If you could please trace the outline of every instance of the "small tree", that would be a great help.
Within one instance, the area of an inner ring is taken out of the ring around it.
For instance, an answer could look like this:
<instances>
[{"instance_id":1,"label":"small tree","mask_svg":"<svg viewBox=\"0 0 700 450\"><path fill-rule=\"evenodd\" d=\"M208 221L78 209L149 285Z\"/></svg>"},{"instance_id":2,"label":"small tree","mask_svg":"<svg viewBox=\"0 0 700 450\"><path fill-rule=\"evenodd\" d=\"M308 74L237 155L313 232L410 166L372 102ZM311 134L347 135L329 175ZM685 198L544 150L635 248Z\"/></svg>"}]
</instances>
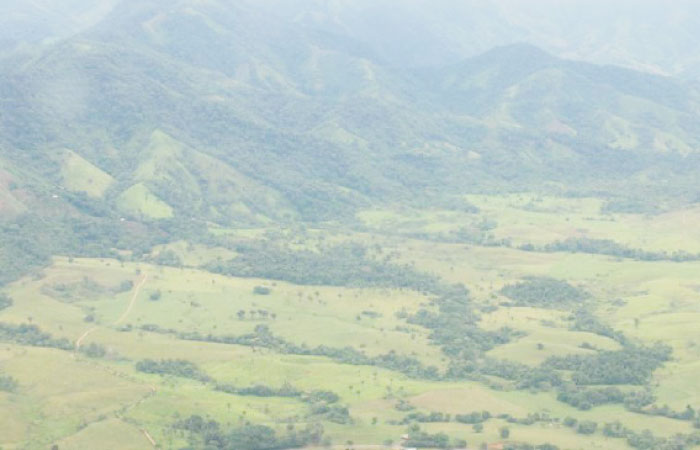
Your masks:
<instances>
[{"instance_id":1,"label":"small tree","mask_svg":"<svg viewBox=\"0 0 700 450\"><path fill-rule=\"evenodd\" d=\"M509 438L510 434L510 431L508 427L501 427L500 430L500 436L502 439L506 439Z\"/></svg>"},{"instance_id":2,"label":"small tree","mask_svg":"<svg viewBox=\"0 0 700 450\"><path fill-rule=\"evenodd\" d=\"M255 286L252 292L256 295L268 295L271 293L271 289L267 287L263 286Z\"/></svg>"}]
</instances>

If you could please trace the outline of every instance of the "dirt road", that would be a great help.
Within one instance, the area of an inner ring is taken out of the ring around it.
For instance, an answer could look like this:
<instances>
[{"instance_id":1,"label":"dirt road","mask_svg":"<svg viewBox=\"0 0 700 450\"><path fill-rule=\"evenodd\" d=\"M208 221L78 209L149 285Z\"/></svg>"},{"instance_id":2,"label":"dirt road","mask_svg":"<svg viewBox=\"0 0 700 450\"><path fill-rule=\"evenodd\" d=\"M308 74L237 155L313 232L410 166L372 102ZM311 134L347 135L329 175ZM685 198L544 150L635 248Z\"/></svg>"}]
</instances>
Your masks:
<instances>
[{"instance_id":1,"label":"dirt road","mask_svg":"<svg viewBox=\"0 0 700 450\"><path fill-rule=\"evenodd\" d=\"M126 309L116 322L114 322L114 325L118 325L126 319L131 311L142 287L145 283L149 275L145 274L143 276L136 286ZM97 326L93 326L84 332L78 339L75 344L76 351L77 349L78 351L84 339L98 328Z\"/></svg>"},{"instance_id":2,"label":"dirt road","mask_svg":"<svg viewBox=\"0 0 700 450\"><path fill-rule=\"evenodd\" d=\"M129 304L127 308L122 315L113 325L117 325L127 318L132 309L134 305L141 288L145 283L149 275L145 273L144 274L141 280L137 285L131 298Z\"/></svg>"}]
</instances>

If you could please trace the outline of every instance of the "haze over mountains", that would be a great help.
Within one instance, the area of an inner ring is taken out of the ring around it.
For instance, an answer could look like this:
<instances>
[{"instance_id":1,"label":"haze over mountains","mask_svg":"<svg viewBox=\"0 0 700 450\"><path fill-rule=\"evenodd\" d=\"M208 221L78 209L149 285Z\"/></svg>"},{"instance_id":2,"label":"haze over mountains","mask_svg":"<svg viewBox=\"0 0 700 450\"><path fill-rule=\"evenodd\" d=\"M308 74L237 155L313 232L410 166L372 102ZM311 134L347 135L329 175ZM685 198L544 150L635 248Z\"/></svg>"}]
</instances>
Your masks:
<instances>
[{"instance_id":1,"label":"haze over mountains","mask_svg":"<svg viewBox=\"0 0 700 450\"><path fill-rule=\"evenodd\" d=\"M0 447L121 450L162 448L227 450L455 448L659 450L700 449L700 284L700 183L700 2L653 0L0 0L0 418Z\"/></svg>"},{"instance_id":2,"label":"haze over mountains","mask_svg":"<svg viewBox=\"0 0 700 450\"><path fill-rule=\"evenodd\" d=\"M74 221L102 227L124 218L145 224L176 218L227 224L251 224L271 221L324 220L350 217L354 207L389 201L417 201L472 192L534 188L544 184L561 192L599 192L662 203L695 201L699 192L692 182L700 162L700 92L694 77L694 2L677 2L657 14L659 2L633 3L645 20L630 28L617 20L612 28L597 14L604 4L540 2L532 12L524 2L444 2L438 9L427 2L306 2L186 1L67 2L59 9L51 2L28 2L8 19L28 32L17 36L7 27L0 79L0 160L3 181L0 194L3 217L41 217L50 222L69 220L68 234L76 233ZM654 37L669 32L688 37L665 42ZM603 62L646 69L642 71L596 63ZM626 15L632 4L615 3ZM654 42L651 52L639 35ZM589 61L564 60L557 54ZM556 27L542 24L549 16ZM541 9L549 11L534 22Z\"/></svg>"}]
</instances>

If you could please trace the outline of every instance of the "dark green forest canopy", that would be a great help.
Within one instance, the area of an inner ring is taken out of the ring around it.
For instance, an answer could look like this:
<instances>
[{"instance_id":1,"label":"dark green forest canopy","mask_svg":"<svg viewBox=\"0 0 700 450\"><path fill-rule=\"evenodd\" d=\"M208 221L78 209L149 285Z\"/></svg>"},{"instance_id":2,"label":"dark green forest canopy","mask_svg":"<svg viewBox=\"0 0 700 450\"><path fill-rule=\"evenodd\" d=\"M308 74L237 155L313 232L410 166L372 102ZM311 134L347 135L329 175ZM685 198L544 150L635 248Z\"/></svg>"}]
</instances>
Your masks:
<instances>
[{"instance_id":1,"label":"dark green forest canopy","mask_svg":"<svg viewBox=\"0 0 700 450\"><path fill-rule=\"evenodd\" d=\"M308 250L295 250L283 245L268 241L244 243L236 247L239 256L231 260L211 263L205 267L213 272L242 277L256 277L283 280L298 284L313 285L352 286L356 287L371 286L380 286L400 288L408 288L420 291L435 292L441 289L441 283L436 277L417 271L409 266L380 260L369 255L366 247L356 244L336 245L322 248L318 251Z\"/></svg>"},{"instance_id":2,"label":"dark green forest canopy","mask_svg":"<svg viewBox=\"0 0 700 450\"><path fill-rule=\"evenodd\" d=\"M532 277L515 284L508 285L501 289L501 293L505 296L515 301L517 305L537 306L553 308L565 308L582 301L589 296L587 292L573 286L567 282L547 277Z\"/></svg>"}]
</instances>

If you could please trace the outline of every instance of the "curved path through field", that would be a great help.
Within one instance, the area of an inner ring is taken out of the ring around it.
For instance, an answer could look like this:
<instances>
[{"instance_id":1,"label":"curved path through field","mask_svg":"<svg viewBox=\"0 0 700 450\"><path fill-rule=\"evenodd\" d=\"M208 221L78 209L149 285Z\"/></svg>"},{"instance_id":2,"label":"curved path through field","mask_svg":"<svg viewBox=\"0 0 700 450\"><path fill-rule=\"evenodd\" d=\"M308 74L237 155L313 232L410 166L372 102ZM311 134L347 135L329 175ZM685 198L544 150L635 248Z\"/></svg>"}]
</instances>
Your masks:
<instances>
[{"instance_id":1,"label":"curved path through field","mask_svg":"<svg viewBox=\"0 0 700 450\"><path fill-rule=\"evenodd\" d=\"M128 305L126 309L116 322L114 322L114 325L118 325L127 318L131 311L134 305L140 291L142 287L145 283L149 275L145 274L137 284L131 297ZM78 339L75 344L76 351L80 348L83 340L98 328L97 326L93 326L84 332Z\"/></svg>"},{"instance_id":2,"label":"curved path through field","mask_svg":"<svg viewBox=\"0 0 700 450\"><path fill-rule=\"evenodd\" d=\"M127 308L122 315L113 325L117 325L127 318L132 309L134 305L141 288L145 283L148 277L148 273L144 273L144 274L140 282L136 286Z\"/></svg>"}]
</instances>

